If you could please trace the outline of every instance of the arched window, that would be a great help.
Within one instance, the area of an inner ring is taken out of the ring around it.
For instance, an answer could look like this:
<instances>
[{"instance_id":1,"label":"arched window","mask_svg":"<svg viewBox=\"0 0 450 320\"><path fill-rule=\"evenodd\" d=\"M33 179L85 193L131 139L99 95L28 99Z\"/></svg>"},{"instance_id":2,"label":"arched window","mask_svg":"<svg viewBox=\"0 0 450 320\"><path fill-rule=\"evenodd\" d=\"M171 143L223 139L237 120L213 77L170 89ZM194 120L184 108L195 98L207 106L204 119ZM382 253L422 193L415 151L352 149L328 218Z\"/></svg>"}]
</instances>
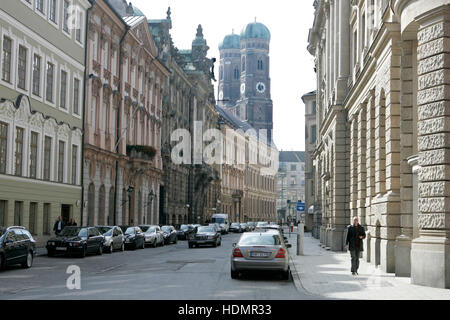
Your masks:
<instances>
[{"instance_id":1,"label":"arched window","mask_svg":"<svg viewBox=\"0 0 450 320\"><path fill-rule=\"evenodd\" d=\"M91 183L89 186L88 191L88 225L90 226L94 226L95 205L95 188L94 184Z\"/></svg>"},{"instance_id":2,"label":"arched window","mask_svg":"<svg viewBox=\"0 0 450 320\"><path fill-rule=\"evenodd\" d=\"M99 197L98 214L99 212L98 219L98 224L100 225L104 225L105 223L105 187L103 184L100 188L99 193Z\"/></svg>"},{"instance_id":3,"label":"arched window","mask_svg":"<svg viewBox=\"0 0 450 320\"><path fill-rule=\"evenodd\" d=\"M114 220L115 211L114 204L114 200L115 194L114 187L112 187L110 188L109 197L109 213L107 221L108 226L109 225L113 225L115 221Z\"/></svg>"}]
</instances>

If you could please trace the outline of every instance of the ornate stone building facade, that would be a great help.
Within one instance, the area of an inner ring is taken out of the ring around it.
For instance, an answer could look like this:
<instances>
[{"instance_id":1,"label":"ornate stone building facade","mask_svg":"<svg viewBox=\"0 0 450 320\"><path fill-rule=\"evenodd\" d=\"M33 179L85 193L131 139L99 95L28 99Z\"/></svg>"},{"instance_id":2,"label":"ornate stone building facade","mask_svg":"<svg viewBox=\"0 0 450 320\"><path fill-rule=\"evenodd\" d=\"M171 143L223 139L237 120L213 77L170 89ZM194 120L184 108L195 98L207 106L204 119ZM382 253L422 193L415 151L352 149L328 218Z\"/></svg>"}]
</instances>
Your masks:
<instances>
[{"instance_id":1,"label":"ornate stone building facade","mask_svg":"<svg viewBox=\"0 0 450 320\"><path fill-rule=\"evenodd\" d=\"M316 193L320 195L322 214L321 243L333 250L343 250L345 228L351 221L351 216L359 216L361 222L367 229L364 258L385 271L401 276L410 276L412 283L450 289L450 217L450 190L448 186L450 168L449 147L449 99L447 82L448 68L446 40L450 37L450 1L425 0L364 1L348 0L328 1L314 1L316 10L314 25L310 33L309 50L316 58L317 84L318 141L315 156L315 169L317 173Z\"/></svg>"},{"instance_id":2,"label":"ornate stone building facade","mask_svg":"<svg viewBox=\"0 0 450 320\"><path fill-rule=\"evenodd\" d=\"M163 87L170 72L157 60L158 53L147 24L147 20L140 11L123 1L106 1L96 1L89 14L88 43L88 76L86 103L84 174L84 191L85 207L83 224L88 225L133 225L147 223L157 224L159 220L160 182L162 174L161 143L162 103Z\"/></svg>"},{"instance_id":3,"label":"ornate stone building facade","mask_svg":"<svg viewBox=\"0 0 450 320\"><path fill-rule=\"evenodd\" d=\"M2 1L0 11L0 192L0 226L20 225L26 227L35 237L40 246L53 232L53 224L59 215L68 222L72 217L79 222L81 218L82 198L81 174L82 162L82 134L84 110L82 101L84 92L86 13L91 4L86 0L75 0L71 1L75 8L74 25L69 18L68 1L49 2L51 1L19 0L15 1Z\"/></svg>"},{"instance_id":4,"label":"ornate stone building facade","mask_svg":"<svg viewBox=\"0 0 450 320\"><path fill-rule=\"evenodd\" d=\"M159 49L159 60L172 72L165 86L163 108L162 151L164 168L161 195L162 201L160 211L162 222L175 225L186 223L201 223L207 221L217 210L220 193L220 185L219 166L206 163L203 158L203 148L207 145L196 146L193 139L198 128L201 136L209 129L216 129L218 116L214 108L215 102L212 81L212 60L206 57L209 48L203 36L202 26L198 27L197 33L190 50L178 50L171 39L170 30L172 26L170 7L164 20L148 20L148 24ZM174 149L180 141L171 139L178 129L189 133L189 137L191 141L190 160L185 163L177 163L173 161ZM200 161L193 161L199 157Z\"/></svg>"}]
</instances>

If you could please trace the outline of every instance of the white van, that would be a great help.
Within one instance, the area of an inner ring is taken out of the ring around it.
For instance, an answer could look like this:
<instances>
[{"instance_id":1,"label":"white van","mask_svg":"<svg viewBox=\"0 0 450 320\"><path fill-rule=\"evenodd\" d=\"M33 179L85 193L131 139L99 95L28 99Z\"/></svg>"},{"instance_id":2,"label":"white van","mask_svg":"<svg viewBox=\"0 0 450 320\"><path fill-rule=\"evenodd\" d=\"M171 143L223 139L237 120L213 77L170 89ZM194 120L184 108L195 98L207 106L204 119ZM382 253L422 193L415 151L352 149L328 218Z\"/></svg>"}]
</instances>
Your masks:
<instances>
[{"instance_id":1,"label":"white van","mask_svg":"<svg viewBox=\"0 0 450 320\"><path fill-rule=\"evenodd\" d=\"M217 223L222 226L221 227L225 229L225 233L228 234L229 232L229 219L227 214L214 214L212 217L212 223Z\"/></svg>"}]
</instances>

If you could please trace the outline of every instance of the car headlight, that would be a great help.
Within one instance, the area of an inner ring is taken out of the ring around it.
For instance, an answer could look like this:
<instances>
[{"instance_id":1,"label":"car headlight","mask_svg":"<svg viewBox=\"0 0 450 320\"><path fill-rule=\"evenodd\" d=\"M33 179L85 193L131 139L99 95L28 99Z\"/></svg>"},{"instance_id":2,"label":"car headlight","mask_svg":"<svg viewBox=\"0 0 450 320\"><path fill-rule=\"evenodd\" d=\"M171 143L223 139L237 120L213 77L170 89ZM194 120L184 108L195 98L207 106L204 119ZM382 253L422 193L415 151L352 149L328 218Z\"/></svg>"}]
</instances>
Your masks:
<instances>
[{"instance_id":1,"label":"car headlight","mask_svg":"<svg viewBox=\"0 0 450 320\"><path fill-rule=\"evenodd\" d=\"M213 240L217 237L215 236L208 236L209 241L210 240Z\"/></svg>"},{"instance_id":2,"label":"car headlight","mask_svg":"<svg viewBox=\"0 0 450 320\"><path fill-rule=\"evenodd\" d=\"M55 244L55 242L48 242L49 247L50 246L54 246Z\"/></svg>"}]
</instances>

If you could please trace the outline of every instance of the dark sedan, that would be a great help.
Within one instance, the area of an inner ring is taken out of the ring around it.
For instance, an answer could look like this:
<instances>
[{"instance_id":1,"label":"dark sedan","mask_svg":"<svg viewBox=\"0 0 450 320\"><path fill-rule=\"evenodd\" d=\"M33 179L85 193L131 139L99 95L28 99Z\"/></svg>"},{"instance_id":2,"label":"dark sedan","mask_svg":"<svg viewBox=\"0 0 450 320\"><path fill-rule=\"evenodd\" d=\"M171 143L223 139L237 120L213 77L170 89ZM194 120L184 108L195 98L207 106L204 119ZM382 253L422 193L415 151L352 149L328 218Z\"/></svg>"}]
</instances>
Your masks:
<instances>
[{"instance_id":1,"label":"dark sedan","mask_svg":"<svg viewBox=\"0 0 450 320\"><path fill-rule=\"evenodd\" d=\"M163 233L165 244L169 244L172 243L176 244L178 238L176 229L172 226L162 226L161 229L163 232Z\"/></svg>"},{"instance_id":2,"label":"dark sedan","mask_svg":"<svg viewBox=\"0 0 450 320\"><path fill-rule=\"evenodd\" d=\"M124 238L125 248L128 249L139 249L137 248L144 249L145 247L145 235L139 227L128 227L125 232L124 234Z\"/></svg>"},{"instance_id":3,"label":"dark sedan","mask_svg":"<svg viewBox=\"0 0 450 320\"><path fill-rule=\"evenodd\" d=\"M12 227L6 228L0 227L0 270L7 266L19 264L24 268L31 268L36 249L35 241L30 233L23 227Z\"/></svg>"},{"instance_id":4,"label":"dark sedan","mask_svg":"<svg viewBox=\"0 0 450 320\"><path fill-rule=\"evenodd\" d=\"M193 236L195 235L195 227L191 225L181 225L178 231L177 230L177 235L179 240L187 240Z\"/></svg>"},{"instance_id":5,"label":"dark sedan","mask_svg":"<svg viewBox=\"0 0 450 320\"><path fill-rule=\"evenodd\" d=\"M242 233L243 231L240 223L232 223L229 228L229 232L238 233Z\"/></svg>"},{"instance_id":6,"label":"dark sedan","mask_svg":"<svg viewBox=\"0 0 450 320\"><path fill-rule=\"evenodd\" d=\"M66 226L59 235L49 239L46 246L49 258L57 254L77 254L81 257L85 257L88 253L96 253L100 256L103 252L104 236L100 233L98 229L94 227L78 227Z\"/></svg>"},{"instance_id":7,"label":"dark sedan","mask_svg":"<svg viewBox=\"0 0 450 320\"><path fill-rule=\"evenodd\" d=\"M197 232L193 238L189 240L189 248L198 247L201 245L211 245L214 247L220 246L221 244L221 232L217 230L218 229L213 226L203 226L198 228Z\"/></svg>"}]
</instances>

